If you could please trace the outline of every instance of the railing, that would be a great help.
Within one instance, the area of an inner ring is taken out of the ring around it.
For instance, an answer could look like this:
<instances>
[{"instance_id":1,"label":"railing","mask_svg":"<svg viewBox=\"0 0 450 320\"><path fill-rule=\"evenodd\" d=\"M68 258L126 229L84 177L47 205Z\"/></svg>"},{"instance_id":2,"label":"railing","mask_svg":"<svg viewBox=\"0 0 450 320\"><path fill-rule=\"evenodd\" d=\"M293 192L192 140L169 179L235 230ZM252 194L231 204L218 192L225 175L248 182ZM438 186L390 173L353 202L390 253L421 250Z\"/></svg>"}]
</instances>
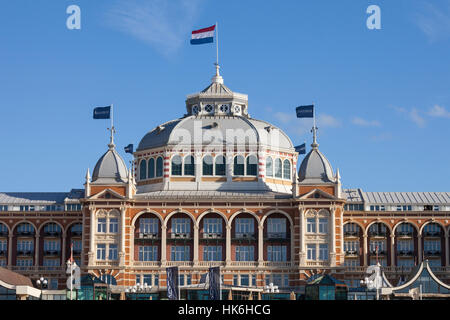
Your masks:
<instances>
[{"instance_id":1,"label":"railing","mask_svg":"<svg viewBox=\"0 0 450 320\"><path fill-rule=\"evenodd\" d=\"M58 250L44 250L44 255L47 256L58 256L60 255L60 251Z\"/></svg>"},{"instance_id":2,"label":"railing","mask_svg":"<svg viewBox=\"0 0 450 320\"><path fill-rule=\"evenodd\" d=\"M327 261L307 261L306 264L306 266L317 267L325 267L329 266L329 262Z\"/></svg>"},{"instance_id":3,"label":"railing","mask_svg":"<svg viewBox=\"0 0 450 320\"><path fill-rule=\"evenodd\" d=\"M268 232L266 236L266 239L269 240L288 240L286 232L277 233L271 232L270 233Z\"/></svg>"},{"instance_id":4,"label":"railing","mask_svg":"<svg viewBox=\"0 0 450 320\"><path fill-rule=\"evenodd\" d=\"M226 266L235 267L256 267L258 266L258 262L256 261L232 261Z\"/></svg>"},{"instance_id":5,"label":"railing","mask_svg":"<svg viewBox=\"0 0 450 320\"><path fill-rule=\"evenodd\" d=\"M407 273L412 271L414 267L391 266L385 266L387 267L382 267L382 271L386 272L387 273ZM367 266L345 266L345 272L354 273L365 273L367 269ZM430 267L433 271L439 273L450 272L450 267L434 266L436 267Z\"/></svg>"},{"instance_id":6,"label":"railing","mask_svg":"<svg viewBox=\"0 0 450 320\"><path fill-rule=\"evenodd\" d=\"M29 251L25 250L20 250L18 251L17 252L17 256L32 256L34 253L34 251L30 250Z\"/></svg>"},{"instance_id":7,"label":"railing","mask_svg":"<svg viewBox=\"0 0 450 320\"><path fill-rule=\"evenodd\" d=\"M35 266L8 266L4 268L6 268L13 271L28 272L38 272L42 273L49 272L55 273L53 272L65 272L66 268L66 267L55 266L55 267Z\"/></svg>"},{"instance_id":8,"label":"railing","mask_svg":"<svg viewBox=\"0 0 450 320\"><path fill-rule=\"evenodd\" d=\"M354 250L348 250L346 251L345 252L345 256L358 256L359 254L359 252Z\"/></svg>"},{"instance_id":9,"label":"railing","mask_svg":"<svg viewBox=\"0 0 450 320\"><path fill-rule=\"evenodd\" d=\"M261 263L260 266L267 267L282 268L286 268L294 266L292 261L265 261Z\"/></svg>"},{"instance_id":10,"label":"railing","mask_svg":"<svg viewBox=\"0 0 450 320\"><path fill-rule=\"evenodd\" d=\"M76 236L82 236L82 231L72 231L71 234L73 237Z\"/></svg>"},{"instance_id":11,"label":"railing","mask_svg":"<svg viewBox=\"0 0 450 320\"><path fill-rule=\"evenodd\" d=\"M425 253L424 254L428 256L440 256L442 254L441 250L427 250L423 252Z\"/></svg>"},{"instance_id":12,"label":"railing","mask_svg":"<svg viewBox=\"0 0 450 320\"><path fill-rule=\"evenodd\" d=\"M159 267L161 264L161 262L159 261L135 261L133 265L136 267Z\"/></svg>"},{"instance_id":13,"label":"railing","mask_svg":"<svg viewBox=\"0 0 450 320\"><path fill-rule=\"evenodd\" d=\"M398 231L400 232L397 232L396 236L400 238L400 237L404 238L407 237L411 237L413 236L413 232L411 231L402 231L404 232Z\"/></svg>"},{"instance_id":14,"label":"railing","mask_svg":"<svg viewBox=\"0 0 450 320\"><path fill-rule=\"evenodd\" d=\"M179 240L177 239L184 240L191 240L191 234L189 233L180 233L172 232L168 234L168 240L172 239L175 240Z\"/></svg>"},{"instance_id":15,"label":"railing","mask_svg":"<svg viewBox=\"0 0 450 320\"><path fill-rule=\"evenodd\" d=\"M397 254L399 256L413 256L414 254L414 252L410 250L400 250L402 251L398 251Z\"/></svg>"},{"instance_id":16,"label":"railing","mask_svg":"<svg viewBox=\"0 0 450 320\"><path fill-rule=\"evenodd\" d=\"M137 239L146 239L159 240L159 236L158 233L140 233L134 238Z\"/></svg>"},{"instance_id":17,"label":"railing","mask_svg":"<svg viewBox=\"0 0 450 320\"><path fill-rule=\"evenodd\" d=\"M357 237L359 236L359 232L355 231L344 231L344 237Z\"/></svg>"},{"instance_id":18,"label":"railing","mask_svg":"<svg viewBox=\"0 0 450 320\"><path fill-rule=\"evenodd\" d=\"M204 232L203 234L202 232L201 239L223 239L223 235L222 233L218 233Z\"/></svg>"},{"instance_id":19,"label":"railing","mask_svg":"<svg viewBox=\"0 0 450 320\"><path fill-rule=\"evenodd\" d=\"M75 250L74 248L73 253L73 255L81 255L82 254L82 250Z\"/></svg>"},{"instance_id":20,"label":"railing","mask_svg":"<svg viewBox=\"0 0 450 320\"><path fill-rule=\"evenodd\" d=\"M44 236L53 237L59 237L61 234L61 232L57 231L45 231L44 234Z\"/></svg>"},{"instance_id":21,"label":"railing","mask_svg":"<svg viewBox=\"0 0 450 320\"><path fill-rule=\"evenodd\" d=\"M18 237L29 237L27 236L31 237L35 235L34 232L35 231L18 231L17 234Z\"/></svg>"},{"instance_id":22,"label":"railing","mask_svg":"<svg viewBox=\"0 0 450 320\"><path fill-rule=\"evenodd\" d=\"M439 231L425 231L423 234L424 237L439 237L441 236L441 232Z\"/></svg>"},{"instance_id":23,"label":"railing","mask_svg":"<svg viewBox=\"0 0 450 320\"><path fill-rule=\"evenodd\" d=\"M369 236L372 237L386 237L387 235L387 233L385 232L369 232Z\"/></svg>"},{"instance_id":24,"label":"railing","mask_svg":"<svg viewBox=\"0 0 450 320\"><path fill-rule=\"evenodd\" d=\"M166 266L170 267L172 266L187 267L191 267L193 266L193 262L191 261L167 261L166 264Z\"/></svg>"},{"instance_id":25,"label":"railing","mask_svg":"<svg viewBox=\"0 0 450 320\"><path fill-rule=\"evenodd\" d=\"M115 267L119 266L119 262L117 261L96 261L95 264L95 266L100 267Z\"/></svg>"},{"instance_id":26,"label":"railing","mask_svg":"<svg viewBox=\"0 0 450 320\"><path fill-rule=\"evenodd\" d=\"M6 256L7 252L6 250L1 250L0 252L0 256Z\"/></svg>"},{"instance_id":27,"label":"railing","mask_svg":"<svg viewBox=\"0 0 450 320\"><path fill-rule=\"evenodd\" d=\"M210 267L225 266L225 262L223 261L199 261L197 264L198 266L203 267Z\"/></svg>"},{"instance_id":28,"label":"railing","mask_svg":"<svg viewBox=\"0 0 450 320\"><path fill-rule=\"evenodd\" d=\"M0 237L7 237L8 236L8 232L6 231L0 231Z\"/></svg>"},{"instance_id":29,"label":"railing","mask_svg":"<svg viewBox=\"0 0 450 320\"><path fill-rule=\"evenodd\" d=\"M232 239L235 240L256 240L255 233L236 233L234 238Z\"/></svg>"}]
</instances>

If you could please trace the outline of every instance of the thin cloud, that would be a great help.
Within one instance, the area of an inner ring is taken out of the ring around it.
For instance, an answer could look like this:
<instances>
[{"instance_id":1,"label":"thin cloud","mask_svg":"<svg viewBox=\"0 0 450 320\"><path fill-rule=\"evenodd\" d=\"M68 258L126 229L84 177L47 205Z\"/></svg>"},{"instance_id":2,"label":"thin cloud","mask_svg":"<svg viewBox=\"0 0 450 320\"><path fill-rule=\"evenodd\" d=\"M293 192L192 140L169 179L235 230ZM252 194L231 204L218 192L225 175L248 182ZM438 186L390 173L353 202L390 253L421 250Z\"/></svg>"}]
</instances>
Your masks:
<instances>
[{"instance_id":1,"label":"thin cloud","mask_svg":"<svg viewBox=\"0 0 450 320\"><path fill-rule=\"evenodd\" d=\"M420 12L416 13L415 19L414 20L419 28L429 39L432 42L439 41L437 40L448 38L450 34L450 0L443 0L440 5L435 4L437 3L432 4L429 2L423 2L421 6Z\"/></svg>"},{"instance_id":2,"label":"thin cloud","mask_svg":"<svg viewBox=\"0 0 450 320\"><path fill-rule=\"evenodd\" d=\"M334 117L330 115L326 114L319 114L317 121L318 126L335 128L340 127L341 127L341 121Z\"/></svg>"},{"instance_id":3,"label":"thin cloud","mask_svg":"<svg viewBox=\"0 0 450 320\"><path fill-rule=\"evenodd\" d=\"M275 118L279 121L284 124L286 124L292 121L295 117L294 118L292 114L290 114L283 112L276 112L274 115Z\"/></svg>"},{"instance_id":4,"label":"thin cloud","mask_svg":"<svg viewBox=\"0 0 450 320\"><path fill-rule=\"evenodd\" d=\"M398 113L402 114L408 119L417 125L418 127L423 128L425 127L426 123L425 119L421 116L419 111L415 108L413 108L410 110L401 107L397 107L395 106L392 108L398 112Z\"/></svg>"},{"instance_id":5,"label":"thin cloud","mask_svg":"<svg viewBox=\"0 0 450 320\"><path fill-rule=\"evenodd\" d=\"M365 127L380 127L381 125L382 124L378 121L374 120L367 120L359 117L355 117L352 119L352 123L358 126Z\"/></svg>"},{"instance_id":6,"label":"thin cloud","mask_svg":"<svg viewBox=\"0 0 450 320\"><path fill-rule=\"evenodd\" d=\"M169 1L157 0L117 0L107 13L107 24L111 27L119 31L129 35L151 46L162 54L166 56L174 54L188 38L189 33L192 29L197 16L202 0L173 0Z\"/></svg>"},{"instance_id":7,"label":"thin cloud","mask_svg":"<svg viewBox=\"0 0 450 320\"><path fill-rule=\"evenodd\" d=\"M450 111L447 111L445 108L438 105L435 105L435 106L431 108L428 114L429 115L433 117L444 118L450 118Z\"/></svg>"}]
</instances>

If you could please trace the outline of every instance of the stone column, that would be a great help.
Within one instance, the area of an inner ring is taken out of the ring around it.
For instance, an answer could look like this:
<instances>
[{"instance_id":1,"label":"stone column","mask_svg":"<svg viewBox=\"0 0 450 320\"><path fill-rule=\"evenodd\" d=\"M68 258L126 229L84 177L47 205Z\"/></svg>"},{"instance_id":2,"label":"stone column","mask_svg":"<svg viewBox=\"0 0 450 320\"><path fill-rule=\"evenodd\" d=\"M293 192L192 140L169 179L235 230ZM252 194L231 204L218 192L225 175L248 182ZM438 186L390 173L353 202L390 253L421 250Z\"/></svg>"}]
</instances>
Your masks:
<instances>
[{"instance_id":1,"label":"stone column","mask_svg":"<svg viewBox=\"0 0 450 320\"><path fill-rule=\"evenodd\" d=\"M391 241L390 246L390 252L391 266L394 267L395 265L395 236L396 235L392 234L390 236Z\"/></svg>"},{"instance_id":2,"label":"stone column","mask_svg":"<svg viewBox=\"0 0 450 320\"><path fill-rule=\"evenodd\" d=\"M228 225L226 227L226 239L225 237L226 245L226 265L229 265L231 262L231 227L232 226Z\"/></svg>"},{"instance_id":3,"label":"stone column","mask_svg":"<svg viewBox=\"0 0 450 320\"><path fill-rule=\"evenodd\" d=\"M95 214L94 209L91 209L90 212L90 235L89 233L90 239L89 251L88 255L89 257L88 261L88 265L91 266L94 264L94 252L95 254L94 240L96 232L95 227Z\"/></svg>"},{"instance_id":4,"label":"stone column","mask_svg":"<svg viewBox=\"0 0 450 320\"><path fill-rule=\"evenodd\" d=\"M295 249L294 247L295 245L295 239L294 234L295 230L294 225L291 225L290 228L290 233L291 237L290 242L291 249L290 256L290 261L292 266L294 262Z\"/></svg>"},{"instance_id":5,"label":"stone column","mask_svg":"<svg viewBox=\"0 0 450 320\"><path fill-rule=\"evenodd\" d=\"M367 267L368 265L368 257L367 252L368 254L368 237L365 233L363 236L363 258L364 266Z\"/></svg>"},{"instance_id":6,"label":"stone column","mask_svg":"<svg viewBox=\"0 0 450 320\"><path fill-rule=\"evenodd\" d=\"M167 237L167 226L163 225L162 224L161 231L161 266L165 266L165 265L167 261L166 251Z\"/></svg>"},{"instance_id":7,"label":"stone column","mask_svg":"<svg viewBox=\"0 0 450 320\"><path fill-rule=\"evenodd\" d=\"M12 231L10 235L9 234L8 247L8 266L11 267L12 265L12 254L13 246L12 248L13 242L13 238Z\"/></svg>"},{"instance_id":8,"label":"stone column","mask_svg":"<svg viewBox=\"0 0 450 320\"><path fill-rule=\"evenodd\" d=\"M66 261L66 237L67 235L65 231L64 231L62 235L61 253L61 265L64 266Z\"/></svg>"},{"instance_id":9,"label":"stone column","mask_svg":"<svg viewBox=\"0 0 450 320\"><path fill-rule=\"evenodd\" d=\"M423 258L422 255L422 236L420 233L418 236L418 259L417 264L420 264L421 263Z\"/></svg>"},{"instance_id":10,"label":"stone column","mask_svg":"<svg viewBox=\"0 0 450 320\"><path fill-rule=\"evenodd\" d=\"M124 266L125 264L125 234L126 236L125 226L126 210L125 208L121 208L121 214L120 233L121 231L120 240L120 245L119 260L119 264L120 266Z\"/></svg>"},{"instance_id":11,"label":"stone column","mask_svg":"<svg viewBox=\"0 0 450 320\"><path fill-rule=\"evenodd\" d=\"M198 265L199 257L199 227L196 223L194 226L194 239L193 250L194 250L193 254L193 258L194 266Z\"/></svg>"},{"instance_id":12,"label":"stone column","mask_svg":"<svg viewBox=\"0 0 450 320\"><path fill-rule=\"evenodd\" d=\"M263 225L258 225L258 264L262 265L263 261L264 263L263 248Z\"/></svg>"},{"instance_id":13,"label":"stone column","mask_svg":"<svg viewBox=\"0 0 450 320\"><path fill-rule=\"evenodd\" d=\"M449 267L448 266L450 265L449 262L450 259L449 254L449 234L448 232L445 236L445 266Z\"/></svg>"},{"instance_id":14,"label":"stone column","mask_svg":"<svg viewBox=\"0 0 450 320\"><path fill-rule=\"evenodd\" d=\"M306 263L306 243L305 239L306 229L305 210L304 209L300 209L300 253L299 262L300 266L305 265Z\"/></svg>"},{"instance_id":15,"label":"stone column","mask_svg":"<svg viewBox=\"0 0 450 320\"><path fill-rule=\"evenodd\" d=\"M334 207L331 211L331 247L330 262L331 266L337 265L336 264L336 233L335 216L336 210Z\"/></svg>"},{"instance_id":16,"label":"stone column","mask_svg":"<svg viewBox=\"0 0 450 320\"><path fill-rule=\"evenodd\" d=\"M39 266L39 257L40 237L37 233L35 236L35 259L34 264L36 267Z\"/></svg>"}]
</instances>

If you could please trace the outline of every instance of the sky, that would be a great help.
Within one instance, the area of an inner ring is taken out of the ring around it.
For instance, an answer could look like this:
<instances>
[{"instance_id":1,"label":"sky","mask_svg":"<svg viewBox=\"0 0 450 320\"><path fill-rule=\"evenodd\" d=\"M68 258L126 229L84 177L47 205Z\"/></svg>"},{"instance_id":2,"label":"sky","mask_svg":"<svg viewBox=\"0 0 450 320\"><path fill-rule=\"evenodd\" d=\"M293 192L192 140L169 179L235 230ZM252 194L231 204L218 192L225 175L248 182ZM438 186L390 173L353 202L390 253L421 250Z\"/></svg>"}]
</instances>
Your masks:
<instances>
[{"instance_id":1,"label":"sky","mask_svg":"<svg viewBox=\"0 0 450 320\"><path fill-rule=\"evenodd\" d=\"M107 151L109 120L92 120L93 107L114 104L117 149L128 165L132 155L123 153L123 147L133 142L136 148L143 136L157 125L184 116L186 95L200 91L208 86L214 73L216 44L193 46L189 43L191 31L218 23L221 73L227 86L232 90L249 95L249 112L253 118L269 121L286 132L294 144L311 143L311 119L296 119L296 106L315 103L320 149L330 161L335 171L339 167L344 188L361 188L365 191L450 191L450 0L383 0L302 1L112 0L17 0L0 2L0 192L66 192L73 188L82 188L87 168L92 171L99 157ZM81 30L69 30L66 25L69 5L78 5L81 11ZM372 14L365 12L370 5L378 5L381 13L381 29L368 29L366 22Z\"/></svg>"}]
</instances>

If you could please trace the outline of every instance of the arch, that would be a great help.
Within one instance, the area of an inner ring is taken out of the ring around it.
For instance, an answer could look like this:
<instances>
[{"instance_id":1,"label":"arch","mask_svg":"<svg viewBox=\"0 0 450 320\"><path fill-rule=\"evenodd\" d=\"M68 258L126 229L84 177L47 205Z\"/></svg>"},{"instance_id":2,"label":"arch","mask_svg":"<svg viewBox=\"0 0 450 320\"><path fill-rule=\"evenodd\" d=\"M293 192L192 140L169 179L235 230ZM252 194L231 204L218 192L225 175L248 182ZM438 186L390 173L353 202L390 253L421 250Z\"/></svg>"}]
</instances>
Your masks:
<instances>
[{"instance_id":1,"label":"arch","mask_svg":"<svg viewBox=\"0 0 450 320\"><path fill-rule=\"evenodd\" d=\"M147 172L148 178L154 178L155 176L155 160L154 158L150 158L148 161L148 174Z\"/></svg>"},{"instance_id":2,"label":"arch","mask_svg":"<svg viewBox=\"0 0 450 320\"><path fill-rule=\"evenodd\" d=\"M364 235L366 231L364 230L366 229L363 224L355 220L349 220L343 223L343 228L346 224L353 223L359 226L362 231L363 231L363 235Z\"/></svg>"},{"instance_id":3,"label":"arch","mask_svg":"<svg viewBox=\"0 0 450 320\"><path fill-rule=\"evenodd\" d=\"M8 225L9 224L3 223L5 222L0 221L0 225L4 225L6 228L8 233L8 237L11 233L11 231Z\"/></svg>"},{"instance_id":4,"label":"arch","mask_svg":"<svg viewBox=\"0 0 450 320\"><path fill-rule=\"evenodd\" d=\"M202 160L202 175L205 176L213 176L214 174L214 164L213 159L211 155L205 155Z\"/></svg>"},{"instance_id":5,"label":"arch","mask_svg":"<svg viewBox=\"0 0 450 320\"><path fill-rule=\"evenodd\" d=\"M257 176L258 174L258 159L255 155L251 154L252 155L247 156L246 161L246 170L245 174L248 176Z\"/></svg>"},{"instance_id":6,"label":"arch","mask_svg":"<svg viewBox=\"0 0 450 320\"><path fill-rule=\"evenodd\" d=\"M290 160L286 159L283 162L283 179L291 180L291 164Z\"/></svg>"},{"instance_id":7,"label":"arch","mask_svg":"<svg viewBox=\"0 0 450 320\"><path fill-rule=\"evenodd\" d=\"M183 175L194 176L195 176L195 161L193 156L191 155L186 155L184 159L183 169L184 169Z\"/></svg>"},{"instance_id":8,"label":"arch","mask_svg":"<svg viewBox=\"0 0 450 320\"><path fill-rule=\"evenodd\" d=\"M38 234L40 234L42 229L45 225L53 223L59 226L61 230L61 232L64 232L65 229L63 227L60 223L56 221L49 220L44 222L39 226L39 227L37 231Z\"/></svg>"},{"instance_id":9,"label":"arch","mask_svg":"<svg viewBox=\"0 0 450 320\"><path fill-rule=\"evenodd\" d=\"M266 158L266 177L273 177L273 161L271 157L270 156Z\"/></svg>"},{"instance_id":10,"label":"arch","mask_svg":"<svg viewBox=\"0 0 450 320\"><path fill-rule=\"evenodd\" d=\"M248 210L244 211L245 210L240 210L236 212L229 218L228 224L227 226L231 227L232 223L232 222L236 216L242 213L247 213L251 215L256 218L257 224L259 227L260 225L260 218L253 212Z\"/></svg>"},{"instance_id":11,"label":"arch","mask_svg":"<svg viewBox=\"0 0 450 320\"><path fill-rule=\"evenodd\" d=\"M163 158L160 156L159 156L156 161L156 177L162 177L163 175Z\"/></svg>"},{"instance_id":12,"label":"arch","mask_svg":"<svg viewBox=\"0 0 450 320\"><path fill-rule=\"evenodd\" d=\"M215 175L218 176L226 176L226 160L225 156L221 155L217 155L215 159Z\"/></svg>"},{"instance_id":13,"label":"arch","mask_svg":"<svg viewBox=\"0 0 450 320\"><path fill-rule=\"evenodd\" d=\"M136 222L138 218L146 213L150 213L156 215L159 219L162 227L164 223L164 220L160 214L155 211L151 210L144 210L139 212L133 217L133 218L131 222L131 226L134 227Z\"/></svg>"},{"instance_id":14,"label":"arch","mask_svg":"<svg viewBox=\"0 0 450 320\"><path fill-rule=\"evenodd\" d=\"M228 225L228 219L225 214L221 213L223 212L217 211L208 210L199 215L198 218L195 220L197 221L197 225L200 226L200 223L204 216L211 213L215 213L222 217L224 219L225 223L225 225Z\"/></svg>"},{"instance_id":15,"label":"arch","mask_svg":"<svg viewBox=\"0 0 450 320\"><path fill-rule=\"evenodd\" d=\"M191 219L194 227L198 227L198 225L194 216L190 213L186 211L176 210L168 214L164 220L163 226L166 228L167 228L167 224L171 217L176 214L179 213L183 213L188 215Z\"/></svg>"},{"instance_id":16,"label":"arch","mask_svg":"<svg viewBox=\"0 0 450 320\"><path fill-rule=\"evenodd\" d=\"M82 221L74 221L70 223L69 223L64 230L64 233L67 234L67 233L70 229L71 228L76 224L80 224L83 225Z\"/></svg>"},{"instance_id":17,"label":"arch","mask_svg":"<svg viewBox=\"0 0 450 320\"><path fill-rule=\"evenodd\" d=\"M440 222L436 220L431 219L427 221L420 227L419 232L419 234L422 235L424 227L429 224L434 223L438 224L444 232L445 235L446 229L445 225L444 225Z\"/></svg>"},{"instance_id":18,"label":"arch","mask_svg":"<svg viewBox=\"0 0 450 320\"><path fill-rule=\"evenodd\" d=\"M262 217L260 222L260 226L264 226L264 223L267 218L272 214L277 213L279 213L283 215L288 219L291 226L292 228L294 225L293 221L289 214L282 210L271 210L268 212Z\"/></svg>"},{"instance_id":19,"label":"arch","mask_svg":"<svg viewBox=\"0 0 450 320\"><path fill-rule=\"evenodd\" d=\"M144 180L147 179L147 163L145 159L142 159L139 166L139 176L140 180Z\"/></svg>"},{"instance_id":20,"label":"arch","mask_svg":"<svg viewBox=\"0 0 450 320\"><path fill-rule=\"evenodd\" d=\"M390 232L391 235L392 233L392 229L390 225L386 222L381 220L377 221L379 220L375 220L373 221L367 225L364 235L367 236L368 234L368 232L371 226L377 223L381 223L385 225Z\"/></svg>"},{"instance_id":21,"label":"arch","mask_svg":"<svg viewBox=\"0 0 450 320\"><path fill-rule=\"evenodd\" d=\"M171 159L171 175L176 176L181 176L182 174L182 159L180 155L173 155Z\"/></svg>"},{"instance_id":22,"label":"arch","mask_svg":"<svg viewBox=\"0 0 450 320\"><path fill-rule=\"evenodd\" d=\"M26 220L20 220L22 221L18 221L16 224L15 223L11 229L13 233L16 230L17 226L21 224L22 223L27 223L33 226L35 232L37 232L37 228L38 229L35 224L30 221Z\"/></svg>"},{"instance_id":23,"label":"arch","mask_svg":"<svg viewBox=\"0 0 450 320\"><path fill-rule=\"evenodd\" d=\"M411 221L406 220L402 220L404 221L401 221L394 225L394 227L392 229L392 233L395 234L397 227L402 224L405 223L412 225L415 230L416 230L417 234L419 234L419 228L416 224Z\"/></svg>"}]
</instances>

